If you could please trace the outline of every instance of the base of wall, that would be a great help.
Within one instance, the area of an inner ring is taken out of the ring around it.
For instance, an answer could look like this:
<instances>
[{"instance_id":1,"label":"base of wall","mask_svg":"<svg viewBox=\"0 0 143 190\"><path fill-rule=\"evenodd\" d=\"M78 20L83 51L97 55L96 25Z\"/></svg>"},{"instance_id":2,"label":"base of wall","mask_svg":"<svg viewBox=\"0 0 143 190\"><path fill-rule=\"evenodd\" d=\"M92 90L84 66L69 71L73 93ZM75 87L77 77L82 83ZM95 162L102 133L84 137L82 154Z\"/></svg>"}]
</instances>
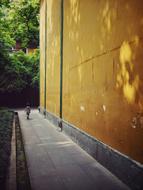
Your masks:
<instances>
[{"instance_id":1,"label":"base of wall","mask_svg":"<svg viewBox=\"0 0 143 190\"><path fill-rule=\"evenodd\" d=\"M143 165L122 154L114 149L103 143L79 129L69 123L65 121L62 121L62 126L63 124L62 130L75 142L89 154L99 162L99 163L105 167L115 175L132 189L141 190L143 189ZM48 120L56 126L58 126L59 120L60 118L53 114L46 111L45 114ZM43 109L41 109L41 113L45 113Z\"/></svg>"}]
</instances>

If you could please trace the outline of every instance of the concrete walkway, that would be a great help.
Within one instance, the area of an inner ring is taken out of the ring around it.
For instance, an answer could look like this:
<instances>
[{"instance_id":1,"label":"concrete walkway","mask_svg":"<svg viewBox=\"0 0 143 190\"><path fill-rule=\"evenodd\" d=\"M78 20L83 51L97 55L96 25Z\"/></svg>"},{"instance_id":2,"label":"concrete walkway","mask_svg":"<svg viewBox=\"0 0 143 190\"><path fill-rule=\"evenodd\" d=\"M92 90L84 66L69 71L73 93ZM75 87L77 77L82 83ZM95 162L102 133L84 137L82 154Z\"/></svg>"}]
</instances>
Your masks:
<instances>
[{"instance_id":1,"label":"concrete walkway","mask_svg":"<svg viewBox=\"0 0 143 190\"><path fill-rule=\"evenodd\" d=\"M80 147L70 140L71 139L61 132L55 127L37 111L33 110L30 116L30 120L27 120L24 111L18 111L24 142L26 155L32 190L80 190L78 189L85 190L128 190L127 186L126 186L107 170L103 167L95 160L84 151Z\"/></svg>"}]
</instances>

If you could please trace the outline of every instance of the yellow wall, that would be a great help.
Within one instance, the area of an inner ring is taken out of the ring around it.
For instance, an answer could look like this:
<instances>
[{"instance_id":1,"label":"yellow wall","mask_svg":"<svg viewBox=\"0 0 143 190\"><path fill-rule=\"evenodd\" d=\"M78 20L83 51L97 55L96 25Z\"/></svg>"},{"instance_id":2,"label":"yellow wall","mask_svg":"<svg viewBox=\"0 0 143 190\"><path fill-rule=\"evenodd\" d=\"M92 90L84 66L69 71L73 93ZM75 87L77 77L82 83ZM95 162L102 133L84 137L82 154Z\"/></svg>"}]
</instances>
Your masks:
<instances>
[{"instance_id":1,"label":"yellow wall","mask_svg":"<svg viewBox=\"0 0 143 190\"><path fill-rule=\"evenodd\" d=\"M47 111L48 111L57 115L59 115L59 99L60 101L59 94L59 89L60 81L59 83L60 69L59 71L60 65L60 0L48 0L47 7L47 73L47 93L46 105Z\"/></svg>"},{"instance_id":2,"label":"yellow wall","mask_svg":"<svg viewBox=\"0 0 143 190\"><path fill-rule=\"evenodd\" d=\"M45 1L43 0L41 0L40 13L40 105L43 109L44 107L44 99L45 87L44 89L45 83Z\"/></svg>"},{"instance_id":3,"label":"yellow wall","mask_svg":"<svg viewBox=\"0 0 143 190\"><path fill-rule=\"evenodd\" d=\"M136 1L132 0L83 0L64 0L64 20L63 59L63 119L81 129L105 143L136 160L143 163L143 69L142 65L143 55L143 4L141 0ZM55 114L59 115L59 76L60 44L60 0L47 0L48 4L48 12L47 59L47 110Z\"/></svg>"},{"instance_id":4,"label":"yellow wall","mask_svg":"<svg viewBox=\"0 0 143 190\"><path fill-rule=\"evenodd\" d=\"M32 54L36 52L38 50L35 48L27 48L26 51L27 54Z\"/></svg>"}]
</instances>

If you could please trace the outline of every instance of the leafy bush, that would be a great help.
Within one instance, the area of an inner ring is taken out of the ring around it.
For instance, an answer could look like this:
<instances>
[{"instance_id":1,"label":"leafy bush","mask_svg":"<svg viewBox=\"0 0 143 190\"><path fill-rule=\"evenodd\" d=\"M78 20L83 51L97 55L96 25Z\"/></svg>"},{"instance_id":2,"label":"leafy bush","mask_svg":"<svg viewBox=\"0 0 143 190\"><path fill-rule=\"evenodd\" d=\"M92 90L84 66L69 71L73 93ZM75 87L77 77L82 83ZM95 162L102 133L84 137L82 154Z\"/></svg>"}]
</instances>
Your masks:
<instances>
[{"instance_id":1,"label":"leafy bush","mask_svg":"<svg viewBox=\"0 0 143 190\"><path fill-rule=\"evenodd\" d=\"M4 109L0 109L0 156L0 185L1 189L5 189L5 185L7 173L10 159L11 145L12 128L13 114L13 113L3 108Z\"/></svg>"},{"instance_id":2,"label":"leafy bush","mask_svg":"<svg viewBox=\"0 0 143 190\"><path fill-rule=\"evenodd\" d=\"M18 92L28 87L31 88L38 88L39 84L39 51L38 49L35 53L31 54L26 54L22 51L15 52L10 54L8 64L5 64L2 75L0 75L0 91L3 92L5 91L10 92Z\"/></svg>"},{"instance_id":3,"label":"leafy bush","mask_svg":"<svg viewBox=\"0 0 143 190\"><path fill-rule=\"evenodd\" d=\"M9 94L26 94L26 96L29 96L30 92L34 91L38 92L39 82L39 50L32 54L26 54L22 51L16 52L12 52L12 47L16 46L16 42L20 43L21 47L25 49L29 47L37 47L39 44L39 11L40 5L39 0L26 0L18 1L4 0L0 0L0 99L2 103L6 99L5 96ZM10 96L6 98L9 99Z\"/></svg>"}]
</instances>

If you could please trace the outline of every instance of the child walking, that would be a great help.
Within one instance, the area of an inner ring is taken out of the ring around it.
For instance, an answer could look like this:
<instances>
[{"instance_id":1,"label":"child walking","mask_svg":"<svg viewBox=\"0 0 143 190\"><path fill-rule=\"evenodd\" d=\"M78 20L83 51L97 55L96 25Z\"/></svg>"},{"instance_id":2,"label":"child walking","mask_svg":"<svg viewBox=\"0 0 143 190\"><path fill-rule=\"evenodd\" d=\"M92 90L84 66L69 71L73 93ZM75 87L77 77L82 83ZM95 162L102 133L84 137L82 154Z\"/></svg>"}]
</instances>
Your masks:
<instances>
[{"instance_id":1,"label":"child walking","mask_svg":"<svg viewBox=\"0 0 143 190\"><path fill-rule=\"evenodd\" d=\"M30 104L28 102L25 109L27 117L28 120L29 118L30 113L31 111Z\"/></svg>"}]
</instances>

